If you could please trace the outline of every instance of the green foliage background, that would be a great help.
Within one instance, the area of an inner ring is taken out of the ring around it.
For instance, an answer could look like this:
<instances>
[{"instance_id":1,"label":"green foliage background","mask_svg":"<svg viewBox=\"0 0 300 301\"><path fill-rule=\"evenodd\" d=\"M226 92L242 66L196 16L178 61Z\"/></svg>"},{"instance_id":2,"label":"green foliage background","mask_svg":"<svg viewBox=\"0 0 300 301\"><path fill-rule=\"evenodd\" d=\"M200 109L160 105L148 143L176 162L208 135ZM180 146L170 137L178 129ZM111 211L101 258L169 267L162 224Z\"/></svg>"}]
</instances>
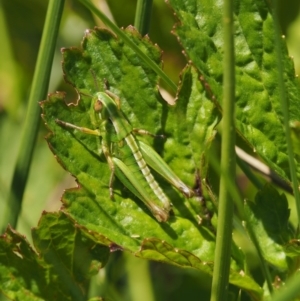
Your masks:
<instances>
[{"instance_id":1,"label":"green foliage background","mask_svg":"<svg viewBox=\"0 0 300 301\"><path fill-rule=\"evenodd\" d=\"M21 129L26 107L27 100L33 73L47 6L47 2L42 0L23 1L19 0L0 2L0 33L2 44L0 51L0 153L0 213L5 212L4 208L20 139ZM22 213L19 220L17 230L31 239L30 228L37 225L42 210L53 211L60 207L59 200L63 189L75 186L74 179L64 172L50 151L44 139L47 130L41 122L41 126L29 179L24 198ZM199 294L202 300L209 300L210 279L198 271L178 269L164 264L152 263L151 268L156 300L199 300ZM49 91L67 91L68 100L74 99L74 91L62 81L61 54L59 50L62 47L79 46L85 29L100 25L99 20L95 20L89 12L76 1L66 1L64 14L60 29L60 35L57 44L57 51L54 61ZM177 83L179 74L186 62L179 44L170 32L176 21L169 7L162 0L156 0L154 4L150 34L151 40L157 43L164 52L165 72ZM294 58L296 70L300 73L300 37L298 29L300 25L299 0L287 1L282 0L281 22L286 35L290 53ZM106 287L107 290L115 291L115 298L122 296L126 298L129 294L125 276L126 272L130 275L130 269L139 264L139 260L116 255L111 258L114 264L108 264L107 272L115 287ZM114 18L119 26L133 25L136 1L128 0L110 0L108 3ZM251 185L241 179L245 195L251 196ZM259 270L257 258L253 259L252 271ZM248 249L248 256L254 256L252 252ZM259 272L255 274L257 278L261 277Z\"/></svg>"}]
</instances>

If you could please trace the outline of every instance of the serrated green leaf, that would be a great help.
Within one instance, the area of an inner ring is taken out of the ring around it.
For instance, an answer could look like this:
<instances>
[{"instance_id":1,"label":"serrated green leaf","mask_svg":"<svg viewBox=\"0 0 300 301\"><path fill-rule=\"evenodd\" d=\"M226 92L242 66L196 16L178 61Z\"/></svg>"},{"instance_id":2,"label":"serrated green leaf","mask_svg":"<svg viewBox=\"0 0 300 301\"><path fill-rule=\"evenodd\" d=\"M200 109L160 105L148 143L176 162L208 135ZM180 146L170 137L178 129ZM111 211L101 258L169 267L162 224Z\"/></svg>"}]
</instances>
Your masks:
<instances>
[{"instance_id":1,"label":"serrated green leaf","mask_svg":"<svg viewBox=\"0 0 300 301\"><path fill-rule=\"evenodd\" d=\"M261 156L267 163L274 170L289 183L290 179L285 133L279 97L276 56L275 51L273 19L268 9L266 1L254 0L245 0L241 2L236 2L234 10L235 16L235 46L236 56L235 60L236 70L236 125L239 132L250 144L255 152ZM219 102L222 102L223 58L223 3L219 1L204 1L190 0L184 1L168 0L180 21L177 25L175 31L187 55L202 75L207 83L207 88ZM295 75L293 63L287 52L284 39L281 46L284 58L284 75L290 113L290 124L300 120L300 108L298 104L300 93L299 82ZM300 175L300 167L298 158L296 158L298 175Z\"/></svg>"},{"instance_id":2,"label":"serrated green leaf","mask_svg":"<svg viewBox=\"0 0 300 301\"><path fill-rule=\"evenodd\" d=\"M76 225L62 213L48 213L43 215L37 228L33 229L33 241L38 252L37 254L23 236L13 230L9 227L6 232L0 239L0 291L12 300L86 300L87 290L90 278L106 263L109 255L109 249L106 247L95 242L86 229Z\"/></svg>"},{"instance_id":3,"label":"serrated green leaf","mask_svg":"<svg viewBox=\"0 0 300 301\"><path fill-rule=\"evenodd\" d=\"M65 279L64 283L68 282L66 278L69 278L70 286L73 282L78 284L83 288L87 289L87 285L90 277L96 274L105 264L108 259L109 253L109 249L96 243L84 228L79 226L75 226L74 222L67 218L61 212L59 213L44 214L39 223L38 227L32 230L32 235L34 244L37 250L45 261L52 266L53 271Z\"/></svg>"},{"instance_id":4,"label":"serrated green leaf","mask_svg":"<svg viewBox=\"0 0 300 301\"><path fill-rule=\"evenodd\" d=\"M155 133L161 128L160 119L161 105L158 101L160 97L157 90L158 77L147 65L142 62L131 49L107 30L95 28L94 30L87 30L82 45L82 49L74 47L62 50L63 56L63 69L66 81L72 84L79 91L93 96L97 92L107 90L106 82L109 90L120 97L122 109L125 113L134 127L142 125L149 128ZM157 46L153 46L149 39L145 37L141 40L139 33L133 27L128 27L125 32L143 52L159 65L161 64L161 51ZM90 97L85 103L90 104ZM145 112L147 107L147 114L141 114L141 112ZM85 107L86 113L89 108ZM139 93L135 93L138 89Z\"/></svg>"},{"instance_id":5,"label":"serrated green leaf","mask_svg":"<svg viewBox=\"0 0 300 301\"><path fill-rule=\"evenodd\" d=\"M245 204L245 214L247 215L247 219L256 235L259 239L258 243L259 243L263 255L266 261L282 270L286 270L288 266L287 259L284 248L291 235L291 232L288 226L288 221L290 213L285 195L281 195L270 185L266 185L262 190L258 192L255 198L255 202L247 201Z\"/></svg>"},{"instance_id":6,"label":"serrated green leaf","mask_svg":"<svg viewBox=\"0 0 300 301\"><path fill-rule=\"evenodd\" d=\"M215 205L214 197L208 187L206 182L208 163L206 156L216 132L215 128L221 118L220 114L212 101L207 98L206 92L199 79L200 77L194 67L188 66L182 71L178 92L176 96L176 102L175 106L170 107L168 111L168 116L164 131L167 135L168 139L164 145L164 158L171 168L176 171L180 178L184 179L191 186L199 190L203 197L200 208L196 209L201 217L205 219L205 214L211 214ZM195 182L195 173L198 178ZM210 201L214 202L210 205Z\"/></svg>"},{"instance_id":7,"label":"serrated green leaf","mask_svg":"<svg viewBox=\"0 0 300 301\"><path fill-rule=\"evenodd\" d=\"M179 87L179 91L176 98L176 105L169 109L168 117L165 129L166 133L170 133L169 137L164 146L164 158L169 165L178 171L181 178L186 178L195 172L195 167L199 170L199 174L202 182L207 175L207 171L208 163L206 159L206 153L209 149L212 141L216 133L215 128L220 120L221 116L213 102L207 98L206 92L199 80L200 76L195 69L188 66L182 73ZM190 185L193 184L190 177Z\"/></svg>"},{"instance_id":8,"label":"serrated green leaf","mask_svg":"<svg viewBox=\"0 0 300 301\"><path fill-rule=\"evenodd\" d=\"M34 250L30 246L25 237L21 235L9 227L8 227L5 233L0 237L0 293L12 300L33 300L40 301L45 300L39 293L41 288L46 287L47 283L45 278L46 268L43 262L41 262Z\"/></svg>"},{"instance_id":9,"label":"serrated green leaf","mask_svg":"<svg viewBox=\"0 0 300 301\"><path fill-rule=\"evenodd\" d=\"M99 84L107 81L111 90L120 97L121 107L128 119L134 127L147 130L153 133L162 133L167 135L166 142L158 139L152 143L183 181L190 185L194 185L196 168L202 168L204 178L207 164L203 158L214 136L214 128L220 118L213 104L206 97L195 71L188 67L183 74L181 88L175 108L168 108L157 92L157 76L119 40L105 30L96 29L87 31L81 49L73 48L63 50L64 61L63 66L66 80L74 85L81 96L77 105L67 106L64 102L64 93L56 93L49 96L48 100L42 103L43 117L51 133L47 138L49 145L61 164L76 177L79 187L66 191L63 197L64 211L74 219L78 225L89 230L96 240L109 246L111 250L123 249L145 258L174 264L184 267L192 267L210 273L215 247L215 236L209 229L198 224L197 219L201 206L197 198L187 200L162 180L158 180L172 201L174 213L166 223L158 223L141 201L131 195L115 178L114 185L114 199L110 200L108 187L110 172L104 157L98 151L98 137L87 135L72 129L63 128L55 123L55 118L80 126L92 128L89 112L92 94L104 88ZM242 269L233 259L231 265L234 283L260 296L262 290L248 275L242 276ZM154 60L159 60L160 52L146 39L140 38L134 30L128 28L125 32ZM201 148L193 142L189 139L198 139L201 143Z\"/></svg>"}]
</instances>

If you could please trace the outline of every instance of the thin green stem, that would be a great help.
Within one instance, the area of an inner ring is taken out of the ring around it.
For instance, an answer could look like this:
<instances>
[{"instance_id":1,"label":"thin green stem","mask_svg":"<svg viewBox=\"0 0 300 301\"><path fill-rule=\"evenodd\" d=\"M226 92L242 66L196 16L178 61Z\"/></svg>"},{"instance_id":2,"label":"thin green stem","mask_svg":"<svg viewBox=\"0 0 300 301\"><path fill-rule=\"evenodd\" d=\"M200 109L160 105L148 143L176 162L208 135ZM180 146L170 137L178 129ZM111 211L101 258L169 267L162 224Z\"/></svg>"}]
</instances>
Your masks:
<instances>
[{"instance_id":1,"label":"thin green stem","mask_svg":"<svg viewBox=\"0 0 300 301\"><path fill-rule=\"evenodd\" d=\"M30 93L28 107L23 128L21 143L13 176L10 193L8 206L3 225L5 226L9 223L14 227L16 227L18 217L21 209L22 201L32 159L33 152L38 130L38 126L40 121L40 110L38 102L46 98L51 71L52 64L57 37L64 4L64 0L50 0L48 6L46 18L41 42L34 75Z\"/></svg>"},{"instance_id":2,"label":"thin green stem","mask_svg":"<svg viewBox=\"0 0 300 301\"><path fill-rule=\"evenodd\" d=\"M290 118L289 117L289 112L288 101L286 95L285 87L284 82L284 70L282 52L281 32L279 24L278 15L279 14L278 9L279 5L278 0L274 0L274 6L273 13L275 32L275 42L276 50L278 82L279 86L279 93L284 120L284 124L286 140L287 144L287 150L288 154L290 171L292 183L296 204L298 220L298 229L300 224L300 201L299 184L297 178L295 162L295 156L293 150L290 127L289 122Z\"/></svg>"},{"instance_id":3,"label":"thin green stem","mask_svg":"<svg viewBox=\"0 0 300 301\"><path fill-rule=\"evenodd\" d=\"M227 291L229 280L229 273L231 258L232 225L233 215L233 200L226 184L226 176L233 184L235 180L235 118L234 114L235 96L235 67L233 15L233 0L224 0L224 12L223 16L224 32L224 79L223 118L223 127L221 153L221 169L220 192L218 212L218 219L216 245L212 286L211 301L227 300Z\"/></svg>"},{"instance_id":4,"label":"thin green stem","mask_svg":"<svg viewBox=\"0 0 300 301\"><path fill-rule=\"evenodd\" d=\"M125 259L126 257L126 264L128 283L129 286L130 300L137 301L141 300L141 295L143 300L144 301L155 301L153 290L151 278L148 261L143 259L137 258L131 254L126 254Z\"/></svg>"},{"instance_id":5,"label":"thin green stem","mask_svg":"<svg viewBox=\"0 0 300 301\"><path fill-rule=\"evenodd\" d=\"M80 0L80 2L84 5L102 20L103 23L107 26L118 36L129 46L133 49L138 56L155 72L161 77L161 79L165 81L175 93L177 91L177 87L175 83L166 75L160 67L147 56L144 53L125 33L124 31L119 28L112 22L88 0Z\"/></svg>"},{"instance_id":6,"label":"thin green stem","mask_svg":"<svg viewBox=\"0 0 300 301\"><path fill-rule=\"evenodd\" d=\"M227 177L228 173L226 170L221 170L220 164L217 159L216 154L212 152L212 153L207 154L209 162L210 165L215 172L215 173L221 175L219 176L223 176L227 189L228 192L233 200L237 210L239 216L242 220L244 217L244 211L243 202L236 184L235 181L231 181L231 179Z\"/></svg>"},{"instance_id":7,"label":"thin green stem","mask_svg":"<svg viewBox=\"0 0 300 301\"><path fill-rule=\"evenodd\" d=\"M216 173L223 174L223 178L227 187L229 193L231 197L234 201L239 214L240 218L246 221L247 225L247 229L251 239L256 249L259 258L261 263L260 267L261 267L262 272L265 277L270 292L272 292L272 281L271 276L268 265L264 259L257 237L253 229L252 224L248 222L247 218L247 214L244 213L244 209L243 204L236 185L227 177L227 173L222 172L218 163L213 154L208 157L209 159L209 163ZM236 217L233 218L234 227L241 233L245 234L245 229L242 225L240 220ZM253 174L254 178L253 179L255 184L257 185L259 189L263 186ZM240 161L241 166L245 167L245 163L241 160L237 158L237 161ZM249 175L249 169L246 174Z\"/></svg>"},{"instance_id":8,"label":"thin green stem","mask_svg":"<svg viewBox=\"0 0 300 301\"><path fill-rule=\"evenodd\" d=\"M148 34L150 26L151 15L152 5L153 0L138 0L137 2L137 6L136 10L135 19L134 25L139 32L140 32L142 36Z\"/></svg>"},{"instance_id":9,"label":"thin green stem","mask_svg":"<svg viewBox=\"0 0 300 301\"><path fill-rule=\"evenodd\" d=\"M149 301L153 301L154 299L151 279L149 274L149 261L144 260L144 261L138 260L131 255L127 255L127 268L129 287L131 300L140 300L141 295ZM152 7L152 0L138 0L137 3L134 26L140 32L142 36L148 34L150 26L151 15ZM143 274L143 281L139 278Z\"/></svg>"}]
</instances>

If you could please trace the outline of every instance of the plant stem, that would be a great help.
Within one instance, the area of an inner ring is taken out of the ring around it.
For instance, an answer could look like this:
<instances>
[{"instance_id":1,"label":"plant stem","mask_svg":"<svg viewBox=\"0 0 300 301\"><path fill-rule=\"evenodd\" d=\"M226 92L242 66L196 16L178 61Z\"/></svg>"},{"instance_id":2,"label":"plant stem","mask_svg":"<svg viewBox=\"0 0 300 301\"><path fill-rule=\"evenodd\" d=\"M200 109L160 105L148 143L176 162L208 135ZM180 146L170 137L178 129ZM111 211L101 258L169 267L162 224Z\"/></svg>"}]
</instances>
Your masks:
<instances>
[{"instance_id":1,"label":"plant stem","mask_svg":"<svg viewBox=\"0 0 300 301\"><path fill-rule=\"evenodd\" d=\"M232 228L233 212L233 200L226 184L226 176L233 184L235 180L235 137L234 106L235 94L235 68L233 15L233 0L224 0L224 12L223 16L224 32L224 84L223 89L224 93L223 104L223 124L221 154L221 169L220 192L218 214L218 219L216 243L213 277L212 284L211 301L227 300L227 293L231 255Z\"/></svg>"},{"instance_id":2,"label":"plant stem","mask_svg":"<svg viewBox=\"0 0 300 301\"><path fill-rule=\"evenodd\" d=\"M14 172L8 202L7 211L4 218L5 218L3 225L5 228L8 223L10 223L12 227L16 227L17 221L21 210L22 200L27 180L32 159L33 152L38 130L40 119L40 110L38 102L46 98L54 53L58 32L64 4L64 0L50 0L48 6L46 18L41 42L30 94L29 99L28 107L23 128L22 137Z\"/></svg>"},{"instance_id":3,"label":"plant stem","mask_svg":"<svg viewBox=\"0 0 300 301\"><path fill-rule=\"evenodd\" d=\"M290 120L289 115L288 98L287 100L284 81L284 70L282 52L281 32L279 24L278 15L279 14L278 9L278 0L275 0L274 3L273 15L275 31L274 30L275 38L276 53L277 63L277 69L279 89L279 93L282 111L283 112L285 133L287 145L287 149L289 161L290 172L292 183L296 204L298 220L298 229L299 231L300 219L300 201L299 184L297 178L295 162L295 156L293 150L289 120Z\"/></svg>"},{"instance_id":4,"label":"plant stem","mask_svg":"<svg viewBox=\"0 0 300 301\"><path fill-rule=\"evenodd\" d=\"M137 5L134 25L139 32L140 32L142 36L148 34L150 26L151 13L152 5L152 0L138 0Z\"/></svg>"},{"instance_id":5,"label":"plant stem","mask_svg":"<svg viewBox=\"0 0 300 301\"><path fill-rule=\"evenodd\" d=\"M126 257L126 266L128 279L128 283L130 296L130 300L135 301L141 300L141 295L143 300L144 301L153 301L155 300L153 292L151 277L149 269L149 261L137 258L131 254L126 254L125 259Z\"/></svg>"},{"instance_id":6,"label":"plant stem","mask_svg":"<svg viewBox=\"0 0 300 301\"><path fill-rule=\"evenodd\" d=\"M152 284L150 275L149 270L149 261L143 260L139 260L131 255L127 255L126 257L129 288L131 300L140 300L141 295L143 295L143 300L145 297L147 301L152 301L154 300ZM136 10L134 26L139 31L142 36L148 34L150 26L151 15L152 5L152 0L138 0Z\"/></svg>"}]
</instances>

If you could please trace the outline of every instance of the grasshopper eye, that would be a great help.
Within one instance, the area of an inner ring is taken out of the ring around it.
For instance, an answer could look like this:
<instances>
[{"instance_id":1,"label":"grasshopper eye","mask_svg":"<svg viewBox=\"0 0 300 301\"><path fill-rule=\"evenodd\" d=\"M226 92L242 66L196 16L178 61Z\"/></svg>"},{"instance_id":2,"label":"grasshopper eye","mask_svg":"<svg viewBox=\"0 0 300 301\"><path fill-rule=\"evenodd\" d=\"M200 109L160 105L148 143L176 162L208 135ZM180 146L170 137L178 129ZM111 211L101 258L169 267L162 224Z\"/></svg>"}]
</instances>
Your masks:
<instances>
[{"instance_id":1,"label":"grasshopper eye","mask_svg":"<svg viewBox=\"0 0 300 301\"><path fill-rule=\"evenodd\" d=\"M94 108L95 112L100 112L101 111L103 106L102 102L98 99L95 101Z\"/></svg>"}]
</instances>

